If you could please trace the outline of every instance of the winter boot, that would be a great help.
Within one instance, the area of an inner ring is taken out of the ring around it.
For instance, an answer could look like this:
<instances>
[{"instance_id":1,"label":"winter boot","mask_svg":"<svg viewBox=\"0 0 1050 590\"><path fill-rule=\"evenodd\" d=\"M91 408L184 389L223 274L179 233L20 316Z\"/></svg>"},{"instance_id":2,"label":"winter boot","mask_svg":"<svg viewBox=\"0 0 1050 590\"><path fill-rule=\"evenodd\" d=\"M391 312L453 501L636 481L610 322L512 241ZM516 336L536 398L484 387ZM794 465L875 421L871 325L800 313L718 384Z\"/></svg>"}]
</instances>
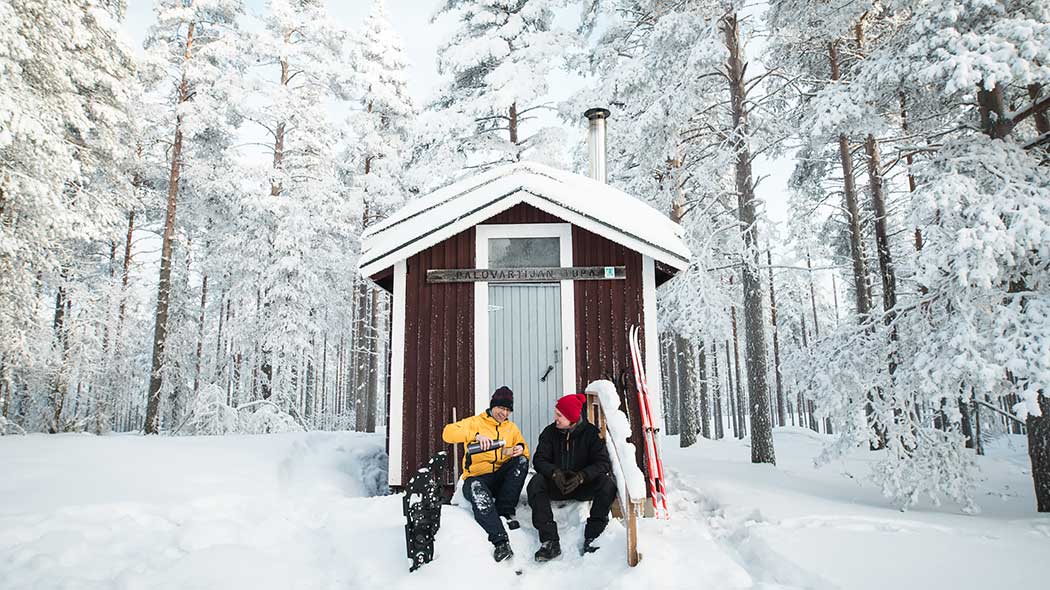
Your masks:
<instances>
[{"instance_id":1,"label":"winter boot","mask_svg":"<svg viewBox=\"0 0 1050 590\"><path fill-rule=\"evenodd\" d=\"M561 555L560 545L558 540L551 541L542 542L540 549L535 554L535 560L538 562L544 562L549 561Z\"/></svg>"},{"instance_id":2,"label":"winter boot","mask_svg":"<svg viewBox=\"0 0 1050 590\"><path fill-rule=\"evenodd\" d=\"M508 541L504 541L495 545L493 556L496 562L501 562L513 556L513 552Z\"/></svg>"},{"instance_id":3,"label":"winter boot","mask_svg":"<svg viewBox=\"0 0 1050 590\"><path fill-rule=\"evenodd\" d=\"M513 515L502 515L508 530L516 530L520 528L520 524Z\"/></svg>"},{"instance_id":4,"label":"winter boot","mask_svg":"<svg viewBox=\"0 0 1050 590\"><path fill-rule=\"evenodd\" d=\"M583 545L581 549L581 555L589 553L593 553L597 551L600 547L595 545L596 539L592 538L586 538Z\"/></svg>"}]
</instances>

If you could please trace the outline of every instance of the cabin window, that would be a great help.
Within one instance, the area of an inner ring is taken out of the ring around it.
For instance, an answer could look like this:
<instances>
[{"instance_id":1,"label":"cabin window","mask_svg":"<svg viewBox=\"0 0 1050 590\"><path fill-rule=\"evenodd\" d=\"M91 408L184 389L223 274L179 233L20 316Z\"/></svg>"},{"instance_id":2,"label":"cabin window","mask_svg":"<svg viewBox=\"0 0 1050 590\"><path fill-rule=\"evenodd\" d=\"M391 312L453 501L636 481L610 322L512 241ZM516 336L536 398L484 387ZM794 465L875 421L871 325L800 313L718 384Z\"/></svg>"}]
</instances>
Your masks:
<instances>
[{"instance_id":1,"label":"cabin window","mask_svg":"<svg viewBox=\"0 0 1050 590\"><path fill-rule=\"evenodd\" d=\"M560 261L560 240L556 237L528 237L526 238L489 238L488 243L488 268L545 268L561 266Z\"/></svg>"}]
</instances>

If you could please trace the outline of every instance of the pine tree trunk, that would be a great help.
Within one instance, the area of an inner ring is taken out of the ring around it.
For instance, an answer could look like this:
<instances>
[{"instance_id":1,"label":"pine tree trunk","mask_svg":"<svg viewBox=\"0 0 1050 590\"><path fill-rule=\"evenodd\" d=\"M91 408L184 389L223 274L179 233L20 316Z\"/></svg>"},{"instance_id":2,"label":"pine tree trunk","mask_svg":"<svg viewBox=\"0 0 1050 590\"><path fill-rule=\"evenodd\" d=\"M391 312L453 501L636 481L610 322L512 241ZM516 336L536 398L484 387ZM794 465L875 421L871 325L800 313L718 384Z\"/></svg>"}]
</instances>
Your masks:
<instances>
[{"instance_id":1,"label":"pine tree trunk","mask_svg":"<svg viewBox=\"0 0 1050 590\"><path fill-rule=\"evenodd\" d=\"M193 398L196 399L199 391L203 352L204 331L206 314L208 275L204 273L202 283L198 329L198 338L195 356L195 367L193 387Z\"/></svg>"},{"instance_id":2,"label":"pine tree trunk","mask_svg":"<svg viewBox=\"0 0 1050 590\"><path fill-rule=\"evenodd\" d=\"M807 424L806 415L806 410L807 406L805 397L800 389L798 394L797 403L798 422L800 427L812 427L812 425ZM800 321L800 331L802 338L802 344L803 348L808 348L808 341L807 330L805 320L805 314L801 313L799 317Z\"/></svg>"},{"instance_id":3,"label":"pine tree trunk","mask_svg":"<svg viewBox=\"0 0 1050 590\"><path fill-rule=\"evenodd\" d=\"M908 184L910 193L914 193L917 188L917 182L913 172L914 169L913 156L909 150L905 157L907 168ZM899 92L899 99L901 118L901 127L905 136L909 135L909 127L905 93ZM917 227L914 230L914 247L916 252L923 250L923 239L921 229ZM925 294L925 287L920 287L923 291Z\"/></svg>"},{"instance_id":4,"label":"pine tree trunk","mask_svg":"<svg viewBox=\"0 0 1050 590\"><path fill-rule=\"evenodd\" d=\"M838 139L840 162L843 174L845 203L849 218L850 248L853 271L855 303L860 323L866 321L871 309L870 295L867 285L867 270L863 256L860 212L855 184L852 157L846 135L840 134ZM840 75L837 42L829 44L832 80L839 81Z\"/></svg>"},{"instance_id":5,"label":"pine tree trunk","mask_svg":"<svg viewBox=\"0 0 1050 590\"><path fill-rule=\"evenodd\" d=\"M1049 392L1039 391L1038 403L1042 414L1038 417L1028 414L1025 424L1028 438L1028 449L1030 458L1038 512L1050 512L1050 400L1047 396ZM1003 139L1012 131L1007 114L1003 88L998 83L991 91L981 87L978 92L978 102L980 109L982 128L991 139ZM1026 292L1028 288L1023 279L1007 286L1007 292L1013 294ZM1037 119L1036 126L1050 126L1045 119L1041 122ZM1033 87L1028 87L1029 95L1034 97L1039 96L1038 92L1033 94ZM1025 298L1022 296L1020 305L1025 306Z\"/></svg>"},{"instance_id":6,"label":"pine tree trunk","mask_svg":"<svg viewBox=\"0 0 1050 590\"><path fill-rule=\"evenodd\" d=\"M737 433L739 432L739 415L736 409L736 395L734 394L733 371L733 367L730 342L727 340L725 345L726 353L726 370L727 386L726 395L729 403L730 421L730 425L733 432L734 438L740 438Z\"/></svg>"},{"instance_id":7,"label":"pine tree trunk","mask_svg":"<svg viewBox=\"0 0 1050 590\"><path fill-rule=\"evenodd\" d=\"M698 385L695 370L695 349L692 345L692 341L685 338L679 333L675 332L674 335L678 360L679 372L679 407L680 447L688 447L695 444L699 428L696 395Z\"/></svg>"},{"instance_id":8,"label":"pine tree trunk","mask_svg":"<svg viewBox=\"0 0 1050 590\"><path fill-rule=\"evenodd\" d=\"M786 425L786 417L787 413L786 402L782 386L782 375L780 359L779 332L777 318L777 311L771 254L771 251L767 249L767 263L769 267L770 299L771 321L773 336L774 368L774 373L776 392L776 408L777 418L781 426Z\"/></svg>"},{"instance_id":9,"label":"pine tree trunk","mask_svg":"<svg viewBox=\"0 0 1050 590\"><path fill-rule=\"evenodd\" d=\"M316 417L319 414L321 415L322 429L324 419L323 406L327 393L327 347L328 335L326 330L323 334L322 347L322 360L320 386L320 390L319 395L315 397L314 406L311 413L315 416L314 424L316 429L318 423Z\"/></svg>"},{"instance_id":10,"label":"pine tree trunk","mask_svg":"<svg viewBox=\"0 0 1050 590\"><path fill-rule=\"evenodd\" d=\"M514 146L517 147L519 143L518 130L519 119L517 110L516 103L512 103L509 109L508 118L508 127L510 143ZM516 154L515 160L521 159L517 153Z\"/></svg>"},{"instance_id":11,"label":"pine tree trunk","mask_svg":"<svg viewBox=\"0 0 1050 590\"><path fill-rule=\"evenodd\" d=\"M714 398L713 402L714 418L714 433L715 439L721 439L725 437L724 426L724 416L721 389L721 382L719 372L719 359L717 351L717 341L712 343L712 359Z\"/></svg>"},{"instance_id":12,"label":"pine tree trunk","mask_svg":"<svg viewBox=\"0 0 1050 590\"><path fill-rule=\"evenodd\" d=\"M1042 394L1039 398L1039 404L1042 415L1038 417L1029 415L1026 420L1028 435L1028 446L1032 469L1032 473L1038 512L1050 512L1050 398Z\"/></svg>"},{"instance_id":13,"label":"pine tree trunk","mask_svg":"<svg viewBox=\"0 0 1050 590\"><path fill-rule=\"evenodd\" d=\"M668 386L664 399L664 409L666 429L666 435L676 435L680 434L678 408L681 393L680 388L681 380L679 374L680 369L676 347L676 335L671 332L665 332L662 336L662 343L669 374L667 378Z\"/></svg>"},{"instance_id":14,"label":"pine tree trunk","mask_svg":"<svg viewBox=\"0 0 1050 590\"><path fill-rule=\"evenodd\" d=\"M813 278L813 271L811 263L811 259L809 253L807 252L806 257L809 285L810 289L811 309L813 317L814 339L820 339L819 324L819 320L817 310L815 292L815 286Z\"/></svg>"},{"instance_id":15,"label":"pine tree trunk","mask_svg":"<svg viewBox=\"0 0 1050 590\"><path fill-rule=\"evenodd\" d=\"M172 148L166 213L162 241L157 303L156 309L150 382L145 421L143 428L145 434L157 434L159 430L159 416L160 394L163 385L162 371L165 355L170 292L171 288L172 250L174 236L176 211L183 145L183 136L182 129L183 115L178 107L190 99L190 89L187 77L184 72L179 87L174 142ZM190 61L196 23L189 23L184 50L183 61L184 65Z\"/></svg>"},{"instance_id":16,"label":"pine tree trunk","mask_svg":"<svg viewBox=\"0 0 1050 590\"><path fill-rule=\"evenodd\" d=\"M844 183L844 198L849 219L850 249L853 268L855 303L859 324L867 322L871 307L871 297L867 282L867 270L863 252L860 211L854 177L853 164L848 140L845 134L840 134L838 139L840 160ZM865 411L870 427L875 434L875 438L870 444L872 450L884 448L886 443L884 430L876 423L872 403L873 393L869 392ZM831 42L829 46L829 57L831 68L832 80L837 81L841 79L837 42Z\"/></svg>"},{"instance_id":17,"label":"pine tree trunk","mask_svg":"<svg viewBox=\"0 0 1050 590\"><path fill-rule=\"evenodd\" d=\"M735 388L734 405L736 413L735 426L735 436L739 439L745 438L747 432L746 417L746 404L743 391L740 362L737 324L735 310L735 305L731 310L731 321L733 337L733 358L735 370Z\"/></svg>"},{"instance_id":18,"label":"pine tree trunk","mask_svg":"<svg viewBox=\"0 0 1050 590\"><path fill-rule=\"evenodd\" d=\"M759 267L758 231L752 167L752 157L748 143L749 132L746 107L747 89L743 51L736 14L732 13L722 18L725 43L729 53L726 71L729 81L733 123L732 136L736 138L735 182L738 199L738 215L745 248L742 258L741 273L744 301L744 319L746 338L746 363L751 420L751 446L753 463L775 463L767 379L767 354L763 315L763 295Z\"/></svg>"},{"instance_id":19,"label":"pine tree trunk","mask_svg":"<svg viewBox=\"0 0 1050 590\"><path fill-rule=\"evenodd\" d=\"M700 402L700 426L701 436L707 439L711 439L709 391L708 381L707 358L706 341L701 341L699 354Z\"/></svg>"}]
</instances>

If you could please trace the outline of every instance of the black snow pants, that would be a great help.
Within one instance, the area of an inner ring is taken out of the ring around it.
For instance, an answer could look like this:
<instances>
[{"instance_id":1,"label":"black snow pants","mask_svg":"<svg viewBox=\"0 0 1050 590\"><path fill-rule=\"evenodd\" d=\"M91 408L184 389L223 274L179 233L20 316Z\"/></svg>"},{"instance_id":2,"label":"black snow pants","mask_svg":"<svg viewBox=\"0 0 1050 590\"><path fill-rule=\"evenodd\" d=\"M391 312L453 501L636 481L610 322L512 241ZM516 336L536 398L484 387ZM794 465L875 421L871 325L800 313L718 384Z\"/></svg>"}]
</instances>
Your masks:
<instances>
[{"instance_id":1,"label":"black snow pants","mask_svg":"<svg viewBox=\"0 0 1050 590\"><path fill-rule=\"evenodd\" d=\"M463 482L463 495L471 503L475 519L488 535L488 539L493 545L508 541L508 535L500 519L501 515L513 518L528 471L528 460L524 455L508 460L495 472L468 478Z\"/></svg>"},{"instance_id":2,"label":"black snow pants","mask_svg":"<svg viewBox=\"0 0 1050 590\"><path fill-rule=\"evenodd\" d=\"M562 494L555 484L541 475L536 473L530 481L527 489L528 502L532 510L533 525L539 533L540 542L559 540L557 525L554 519L551 500L575 500L592 502L584 533L585 539L595 539L602 533L608 524L610 508L617 494L617 489L613 478L605 474L583 484L568 495Z\"/></svg>"}]
</instances>

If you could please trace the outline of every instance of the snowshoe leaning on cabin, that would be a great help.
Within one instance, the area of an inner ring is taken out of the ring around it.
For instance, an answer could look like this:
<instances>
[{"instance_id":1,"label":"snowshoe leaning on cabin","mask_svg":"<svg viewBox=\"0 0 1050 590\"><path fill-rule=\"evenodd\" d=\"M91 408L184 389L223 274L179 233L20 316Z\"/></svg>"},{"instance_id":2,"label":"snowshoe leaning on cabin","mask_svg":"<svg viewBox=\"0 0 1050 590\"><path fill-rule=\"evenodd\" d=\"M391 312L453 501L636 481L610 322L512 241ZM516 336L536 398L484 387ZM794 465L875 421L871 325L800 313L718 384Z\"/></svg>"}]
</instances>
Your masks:
<instances>
[{"instance_id":1,"label":"snowshoe leaning on cabin","mask_svg":"<svg viewBox=\"0 0 1050 590\"><path fill-rule=\"evenodd\" d=\"M598 428L587 421L582 412L586 397L582 394L571 394L558 399L554 412L555 421L541 432L533 458L536 475L530 480L527 491L528 501L533 511L533 523L539 534L541 546L534 556L537 561L548 561L561 554L557 524L554 519L551 500L568 500L591 501L590 513L585 526L582 553L596 552L595 539L603 532L608 523L610 509L617 492L616 484L611 476L611 463L604 441L600 438Z\"/></svg>"},{"instance_id":2,"label":"snowshoe leaning on cabin","mask_svg":"<svg viewBox=\"0 0 1050 590\"><path fill-rule=\"evenodd\" d=\"M471 504L475 519L486 532L489 540L495 547L493 557L498 562L513 556L508 536L500 518L506 519L509 529L519 528L514 516L528 470L528 448L517 426L508 418L513 410L513 392L504 385L492 394L489 410L448 425L444 428L442 437L447 444L464 444L463 475L463 495ZM471 455L466 447L475 442L480 445L481 451ZM500 447L493 441L504 441Z\"/></svg>"}]
</instances>

